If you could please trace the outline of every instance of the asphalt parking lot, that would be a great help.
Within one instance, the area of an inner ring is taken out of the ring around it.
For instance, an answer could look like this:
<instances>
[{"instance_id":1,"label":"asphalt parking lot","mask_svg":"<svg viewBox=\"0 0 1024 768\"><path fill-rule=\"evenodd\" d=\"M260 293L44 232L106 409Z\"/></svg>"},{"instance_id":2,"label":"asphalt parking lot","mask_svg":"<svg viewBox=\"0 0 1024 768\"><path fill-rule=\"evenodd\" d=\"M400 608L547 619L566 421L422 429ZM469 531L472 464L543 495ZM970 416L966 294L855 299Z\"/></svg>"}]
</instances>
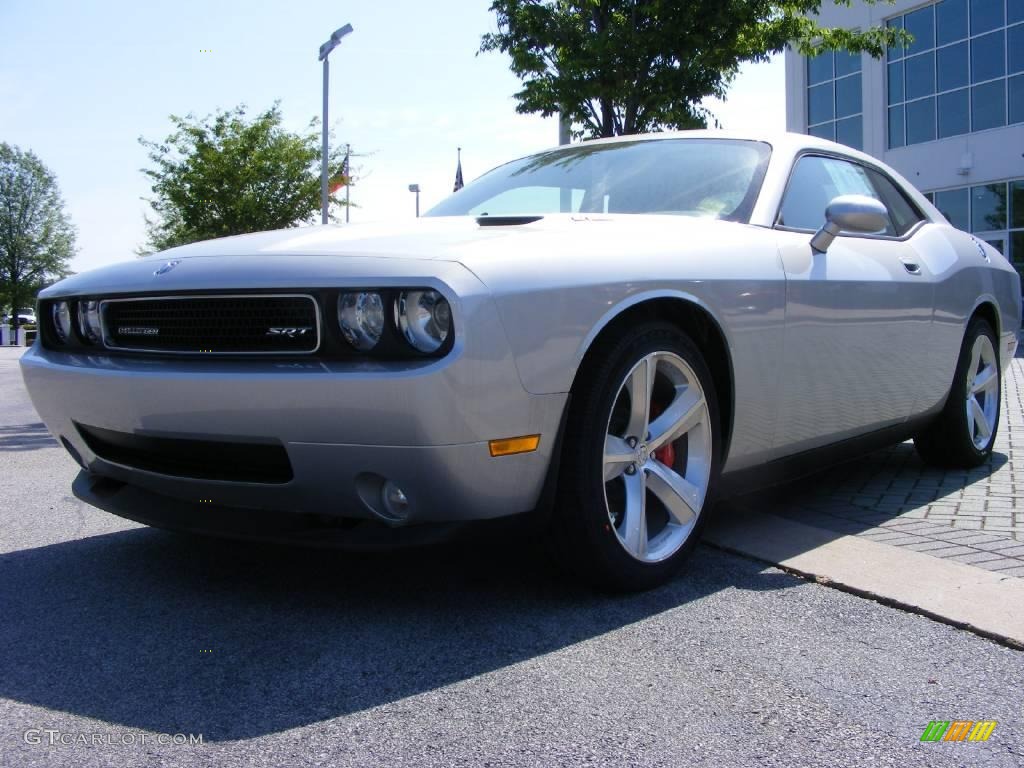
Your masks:
<instances>
[{"instance_id":1,"label":"asphalt parking lot","mask_svg":"<svg viewBox=\"0 0 1024 768\"><path fill-rule=\"evenodd\" d=\"M411 552L361 556L203 540L146 529L84 506L69 494L76 467L47 434L26 397L11 350L0 353L0 766L289 766L514 765L789 766L793 765L1020 766L1024 761L1024 653L932 620L792 576L758 562L701 545L684 573L664 588L640 595L608 598L573 584L517 539L487 539ZM922 743L919 736L931 720L997 720L998 725L987 743ZM159 734L202 735L202 744L157 744Z\"/></svg>"}]
</instances>

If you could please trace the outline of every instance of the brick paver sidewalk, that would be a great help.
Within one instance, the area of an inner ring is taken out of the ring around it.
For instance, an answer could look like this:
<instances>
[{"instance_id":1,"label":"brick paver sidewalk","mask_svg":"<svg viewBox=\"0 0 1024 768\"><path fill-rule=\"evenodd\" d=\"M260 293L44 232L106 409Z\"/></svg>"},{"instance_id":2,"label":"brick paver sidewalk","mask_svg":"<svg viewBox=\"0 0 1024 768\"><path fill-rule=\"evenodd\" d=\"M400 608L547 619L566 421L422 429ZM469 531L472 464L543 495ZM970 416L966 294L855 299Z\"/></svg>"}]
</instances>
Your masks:
<instances>
[{"instance_id":1,"label":"brick paver sidewalk","mask_svg":"<svg viewBox=\"0 0 1024 768\"><path fill-rule=\"evenodd\" d=\"M1024 577L1024 358L1017 357L1005 373L999 431L990 463L971 471L942 471L926 466L917 455L910 441L773 491L751 495L740 502L765 511L819 527L968 564L1015 577Z\"/></svg>"}]
</instances>

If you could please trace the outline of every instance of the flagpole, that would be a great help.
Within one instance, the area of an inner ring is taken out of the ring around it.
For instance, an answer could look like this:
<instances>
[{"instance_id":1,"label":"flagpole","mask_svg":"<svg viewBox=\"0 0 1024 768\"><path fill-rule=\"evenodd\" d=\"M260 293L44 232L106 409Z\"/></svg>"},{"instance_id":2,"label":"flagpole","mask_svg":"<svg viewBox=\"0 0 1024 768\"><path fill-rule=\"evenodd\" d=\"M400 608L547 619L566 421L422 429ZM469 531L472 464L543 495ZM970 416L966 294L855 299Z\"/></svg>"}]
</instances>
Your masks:
<instances>
[{"instance_id":1,"label":"flagpole","mask_svg":"<svg viewBox=\"0 0 1024 768\"><path fill-rule=\"evenodd\" d=\"M350 197L351 182L350 159L350 144L346 144L346 154L344 168L346 176L346 195L345 218L346 224L349 224Z\"/></svg>"}]
</instances>

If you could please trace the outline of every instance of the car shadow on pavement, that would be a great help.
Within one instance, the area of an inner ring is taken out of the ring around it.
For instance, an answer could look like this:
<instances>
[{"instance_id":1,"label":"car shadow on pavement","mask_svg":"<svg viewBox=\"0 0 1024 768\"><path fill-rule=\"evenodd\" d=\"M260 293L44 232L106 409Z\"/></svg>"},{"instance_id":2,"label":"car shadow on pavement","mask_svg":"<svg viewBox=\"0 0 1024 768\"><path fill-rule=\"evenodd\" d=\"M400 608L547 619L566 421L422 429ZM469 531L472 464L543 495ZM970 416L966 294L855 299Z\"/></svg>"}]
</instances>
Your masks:
<instances>
[{"instance_id":1,"label":"car shadow on pavement","mask_svg":"<svg viewBox=\"0 0 1024 768\"><path fill-rule=\"evenodd\" d=\"M244 739L297 727L396 701L559 650L726 589L781 590L801 585L797 578L700 546L679 577L660 589L636 595L599 595L552 568L547 558L516 536L465 541L418 550L367 555L210 540L140 528L0 555L0 697L131 727L166 733L202 733L207 741ZM714 622L692 631L717 631Z\"/></svg>"},{"instance_id":2,"label":"car shadow on pavement","mask_svg":"<svg viewBox=\"0 0 1024 768\"><path fill-rule=\"evenodd\" d=\"M799 480L736 498L728 503L739 507L783 517L832 533L836 539L842 535L854 535L882 527L898 519L908 524L932 523L936 526L949 526L948 519L936 516L930 520L922 514L925 508L953 510L960 503L963 492L977 483L986 483L1008 463L1008 456L994 451L986 463L973 469L945 470L929 466L918 456L912 442L908 441L875 452L857 460L835 466Z\"/></svg>"},{"instance_id":3,"label":"car shadow on pavement","mask_svg":"<svg viewBox=\"0 0 1024 768\"><path fill-rule=\"evenodd\" d=\"M40 422L30 424L16 425L0 425L0 451L25 451L56 446L56 441L49 432L44 424Z\"/></svg>"}]
</instances>

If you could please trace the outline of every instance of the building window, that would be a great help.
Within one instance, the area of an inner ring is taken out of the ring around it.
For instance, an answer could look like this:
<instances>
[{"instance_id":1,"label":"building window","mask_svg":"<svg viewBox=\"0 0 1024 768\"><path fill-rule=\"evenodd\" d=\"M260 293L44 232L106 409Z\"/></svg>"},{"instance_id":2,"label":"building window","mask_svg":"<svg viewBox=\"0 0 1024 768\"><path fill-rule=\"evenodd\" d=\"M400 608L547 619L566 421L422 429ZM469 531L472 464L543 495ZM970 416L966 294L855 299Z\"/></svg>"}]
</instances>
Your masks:
<instances>
[{"instance_id":1,"label":"building window","mask_svg":"<svg viewBox=\"0 0 1024 768\"><path fill-rule=\"evenodd\" d=\"M975 234L988 242L1005 255L1024 276L1024 178L1002 182L926 192L926 196L955 227Z\"/></svg>"},{"instance_id":2,"label":"building window","mask_svg":"<svg viewBox=\"0 0 1024 768\"><path fill-rule=\"evenodd\" d=\"M904 29L915 38L909 45L889 48L886 55L887 127L889 149L1024 122L1024 0L944 0L887 21L887 27Z\"/></svg>"},{"instance_id":3,"label":"building window","mask_svg":"<svg viewBox=\"0 0 1024 768\"><path fill-rule=\"evenodd\" d=\"M807 60L807 122L809 134L845 144L856 149L863 149L862 80L860 54L827 51Z\"/></svg>"}]
</instances>

